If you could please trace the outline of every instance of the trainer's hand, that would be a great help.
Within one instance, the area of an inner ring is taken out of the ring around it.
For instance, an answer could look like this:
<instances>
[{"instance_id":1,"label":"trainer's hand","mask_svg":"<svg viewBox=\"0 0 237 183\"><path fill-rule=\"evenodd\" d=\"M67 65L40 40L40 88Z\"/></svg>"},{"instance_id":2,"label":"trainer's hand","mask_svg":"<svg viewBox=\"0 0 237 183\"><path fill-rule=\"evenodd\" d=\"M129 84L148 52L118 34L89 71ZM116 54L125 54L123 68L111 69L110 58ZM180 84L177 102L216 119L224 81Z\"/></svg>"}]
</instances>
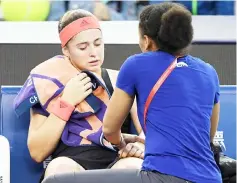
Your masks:
<instances>
[{"instance_id":1,"label":"trainer's hand","mask_svg":"<svg viewBox=\"0 0 237 183\"><path fill-rule=\"evenodd\" d=\"M134 157L142 159L144 158L144 149L140 147L139 146L137 143L128 143L124 148L120 149L119 153L119 157L122 158L130 157Z\"/></svg>"},{"instance_id":2,"label":"trainer's hand","mask_svg":"<svg viewBox=\"0 0 237 183\"><path fill-rule=\"evenodd\" d=\"M124 140L126 144L131 143L135 143L136 142L144 144L145 143L145 139L140 137L136 135L128 134L122 134L123 136L123 140Z\"/></svg>"}]
</instances>

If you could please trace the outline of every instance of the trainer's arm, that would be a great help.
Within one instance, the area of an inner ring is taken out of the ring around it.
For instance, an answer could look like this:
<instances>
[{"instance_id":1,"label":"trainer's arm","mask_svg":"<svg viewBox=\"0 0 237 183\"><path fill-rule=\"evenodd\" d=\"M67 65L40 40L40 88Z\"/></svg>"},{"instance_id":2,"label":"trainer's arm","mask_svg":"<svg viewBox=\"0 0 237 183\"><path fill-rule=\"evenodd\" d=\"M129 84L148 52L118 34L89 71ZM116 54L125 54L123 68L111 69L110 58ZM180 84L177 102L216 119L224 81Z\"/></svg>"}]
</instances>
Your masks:
<instances>
[{"instance_id":1,"label":"trainer's arm","mask_svg":"<svg viewBox=\"0 0 237 183\"><path fill-rule=\"evenodd\" d=\"M106 139L113 144L119 144L121 139L121 127L130 110L131 110L132 104L133 106L134 97L129 96L127 93L122 90L116 87L112 96L105 114L103 122L103 132Z\"/></svg>"},{"instance_id":2,"label":"trainer's arm","mask_svg":"<svg viewBox=\"0 0 237 183\"><path fill-rule=\"evenodd\" d=\"M138 116L137 111L137 107L136 98L134 98L134 101L131 109L130 112L133 123L138 134L142 135L142 137L144 137L144 133L143 133L142 129ZM107 69L108 72L110 77L113 88L116 88L116 83L119 71L115 70Z\"/></svg>"}]
</instances>

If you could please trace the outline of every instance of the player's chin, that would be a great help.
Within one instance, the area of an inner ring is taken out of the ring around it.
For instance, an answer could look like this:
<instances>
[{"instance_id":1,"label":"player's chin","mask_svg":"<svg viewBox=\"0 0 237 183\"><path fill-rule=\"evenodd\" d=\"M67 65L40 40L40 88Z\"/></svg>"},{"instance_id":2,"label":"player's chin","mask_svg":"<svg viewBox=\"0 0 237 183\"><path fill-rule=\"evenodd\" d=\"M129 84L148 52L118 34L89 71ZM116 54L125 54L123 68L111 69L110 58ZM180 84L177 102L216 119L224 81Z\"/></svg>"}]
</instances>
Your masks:
<instances>
[{"instance_id":1,"label":"player's chin","mask_svg":"<svg viewBox=\"0 0 237 183\"><path fill-rule=\"evenodd\" d=\"M97 72L101 69L101 65L103 64L99 63L96 63L98 64L89 64L88 66L88 70L89 70L93 72Z\"/></svg>"}]
</instances>

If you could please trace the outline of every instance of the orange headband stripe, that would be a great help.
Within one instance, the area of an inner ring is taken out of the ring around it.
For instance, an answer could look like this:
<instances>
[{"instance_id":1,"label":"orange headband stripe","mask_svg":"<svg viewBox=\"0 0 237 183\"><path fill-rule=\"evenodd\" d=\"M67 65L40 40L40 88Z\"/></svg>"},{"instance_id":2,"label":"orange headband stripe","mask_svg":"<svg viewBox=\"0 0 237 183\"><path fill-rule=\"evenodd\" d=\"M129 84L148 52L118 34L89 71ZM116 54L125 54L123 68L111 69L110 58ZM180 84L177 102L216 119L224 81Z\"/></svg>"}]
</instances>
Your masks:
<instances>
[{"instance_id":1,"label":"orange headband stripe","mask_svg":"<svg viewBox=\"0 0 237 183\"><path fill-rule=\"evenodd\" d=\"M63 29L60 33L59 35L61 42L61 46L64 47L70 39L76 35L77 34L85 30L90 29L100 29L99 21L96 18L92 17L86 17L75 20L64 28Z\"/></svg>"}]
</instances>

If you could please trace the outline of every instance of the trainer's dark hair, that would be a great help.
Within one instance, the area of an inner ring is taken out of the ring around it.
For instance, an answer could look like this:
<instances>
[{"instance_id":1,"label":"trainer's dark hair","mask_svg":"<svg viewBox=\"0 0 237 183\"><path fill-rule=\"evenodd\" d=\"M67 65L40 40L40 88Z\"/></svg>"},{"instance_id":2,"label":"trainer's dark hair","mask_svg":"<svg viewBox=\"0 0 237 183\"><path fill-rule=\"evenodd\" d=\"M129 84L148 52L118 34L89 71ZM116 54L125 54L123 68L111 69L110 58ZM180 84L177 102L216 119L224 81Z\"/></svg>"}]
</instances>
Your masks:
<instances>
[{"instance_id":1,"label":"trainer's dark hair","mask_svg":"<svg viewBox=\"0 0 237 183\"><path fill-rule=\"evenodd\" d=\"M72 22L76 20L81 18L94 16L93 14L85 10L79 9L75 10L71 10L64 14L59 21L58 26L58 32L60 33L63 29L65 27L71 23Z\"/></svg>"},{"instance_id":2,"label":"trainer's dark hair","mask_svg":"<svg viewBox=\"0 0 237 183\"><path fill-rule=\"evenodd\" d=\"M166 3L162 3L150 5L144 8L140 15L139 27L142 36L146 35L152 39L160 50L173 54L180 54L184 52L188 48L192 41L193 37L192 16L190 12L185 7L180 4L176 3L170 3L164 2Z\"/></svg>"}]
</instances>

